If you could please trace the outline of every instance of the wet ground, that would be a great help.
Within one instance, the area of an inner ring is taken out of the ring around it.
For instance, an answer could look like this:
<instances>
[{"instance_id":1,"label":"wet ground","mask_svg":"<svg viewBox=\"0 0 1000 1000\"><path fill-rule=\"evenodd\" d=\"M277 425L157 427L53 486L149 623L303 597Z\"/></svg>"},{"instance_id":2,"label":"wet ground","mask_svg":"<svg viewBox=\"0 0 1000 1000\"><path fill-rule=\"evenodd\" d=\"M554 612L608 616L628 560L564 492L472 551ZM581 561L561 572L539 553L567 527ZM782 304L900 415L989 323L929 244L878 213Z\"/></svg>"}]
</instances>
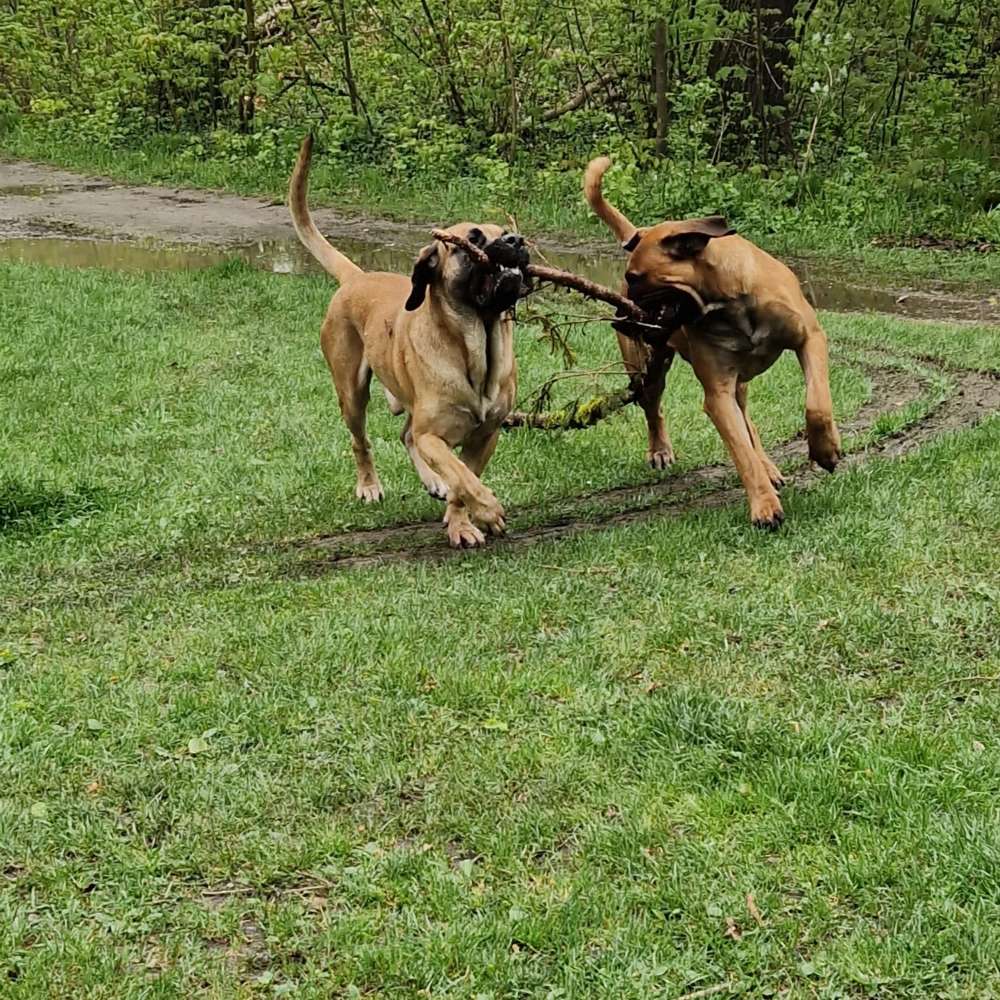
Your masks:
<instances>
[{"instance_id":1,"label":"wet ground","mask_svg":"<svg viewBox=\"0 0 1000 1000\"><path fill-rule=\"evenodd\" d=\"M210 266L235 256L261 269L282 274L313 273L319 268L296 241L285 206L278 202L206 191L149 186L129 186L36 164L0 162L0 259L76 267L97 267L131 271L175 270ZM871 311L895 313L912 317L1000 322L1000 301L980 296L965 296L913 288L874 288L833 275L817 264L791 261L811 299L821 308L839 311ZM314 212L318 226L334 243L366 269L407 271L418 248L428 241L428 227L343 215L323 209ZM623 256L542 244L539 248L551 264L584 274L603 284L614 286L621 280Z\"/></svg>"}]
</instances>

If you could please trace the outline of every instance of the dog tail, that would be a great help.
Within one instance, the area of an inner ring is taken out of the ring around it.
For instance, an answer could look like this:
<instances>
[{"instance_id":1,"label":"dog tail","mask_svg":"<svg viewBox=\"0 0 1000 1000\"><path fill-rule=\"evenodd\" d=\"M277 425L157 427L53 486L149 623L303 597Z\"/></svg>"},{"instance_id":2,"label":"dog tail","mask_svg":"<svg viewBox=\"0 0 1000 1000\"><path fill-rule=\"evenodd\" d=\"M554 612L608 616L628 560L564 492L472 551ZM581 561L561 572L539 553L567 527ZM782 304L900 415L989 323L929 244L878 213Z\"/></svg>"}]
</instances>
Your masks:
<instances>
[{"instance_id":1,"label":"dog tail","mask_svg":"<svg viewBox=\"0 0 1000 1000\"><path fill-rule=\"evenodd\" d=\"M307 190L313 140L311 133L303 140L296 163L289 182L288 201L291 216L299 240L321 265L329 273L341 284L345 284L349 279L363 272L361 268L330 244L315 226L307 204Z\"/></svg>"},{"instance_id":2,"label":"dog tail","mask_svg":"<svg viewBox=\"0 0 1000 1000\"><path fill-rule=\"evenodd\" d=\"M583 181L583 191L586 199L595 213L613 232L623 245L628 244L637 233L637 229L624 214L605 200L602 191L603 176L613 163L608 157L600 157L590 161L585 171Z\"/></svg>"}]
</instances>

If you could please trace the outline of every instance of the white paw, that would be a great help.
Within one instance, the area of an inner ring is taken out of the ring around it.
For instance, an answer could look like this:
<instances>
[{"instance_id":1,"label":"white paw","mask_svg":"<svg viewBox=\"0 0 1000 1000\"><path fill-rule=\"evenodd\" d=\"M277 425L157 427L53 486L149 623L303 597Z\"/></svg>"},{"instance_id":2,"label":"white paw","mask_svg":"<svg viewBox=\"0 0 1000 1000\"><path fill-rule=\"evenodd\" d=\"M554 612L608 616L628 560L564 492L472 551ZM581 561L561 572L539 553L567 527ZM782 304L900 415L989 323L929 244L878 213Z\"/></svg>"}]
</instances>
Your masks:
<instances>
[{"instance_id":1,"label":"white paw","mask_svg":"<svg viewBox=\"0 0 1000 1000\"><path fill-rule=\"evenodd\" d=\"M443 481L436 479L425 481L424 484L427 492L431 497L442 501L447 500L448 490Z\"/></svg>"},{"instance_id":2,"label":"white paw","mask_svg":"<svg viewBox=\"0 0 1000 1000\"><path fill-rule=\"evenodd\" d=\"M358 483L355 492L357 498L365 503L373 503L380 502L384 497L384 491L379 481L372 483Z\"/></svg>"},{"instance_id":3,"label":"white paw","mask_svg":"<svg viewBox=\"0 0 1000 1000\"><path fill-rule=\"evenodd\" d=\"M651 468L661 470L669 468L675 462L675 457L672 449L668 447L663 449L651 450L647 453L647 462Z\"/></svg>"}]
</instances>

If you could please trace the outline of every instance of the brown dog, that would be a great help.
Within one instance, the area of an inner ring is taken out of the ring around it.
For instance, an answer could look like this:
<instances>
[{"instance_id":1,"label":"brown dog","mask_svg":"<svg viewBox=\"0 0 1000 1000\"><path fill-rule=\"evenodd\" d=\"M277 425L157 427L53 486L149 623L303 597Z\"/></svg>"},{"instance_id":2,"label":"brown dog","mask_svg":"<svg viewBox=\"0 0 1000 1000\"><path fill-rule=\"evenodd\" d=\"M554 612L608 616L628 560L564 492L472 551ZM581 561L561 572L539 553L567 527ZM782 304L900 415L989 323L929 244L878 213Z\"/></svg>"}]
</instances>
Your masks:
<instances>
[{"instance_id":1,"label":"brown dog","mask_svg":"<svg viewBox=\"0 0 1000 1000\"><path fill-rule=\"evenodd\" d=\"M494 451L502 422L512 408L517 388L511 310L521 292L523 275L517 267L501 267L492 272L476 267L465 252L437 240L420 251L411 275L364 272L318 233L308 209L306 197L312 138L305 139L289 183L289 206L298 236L305 247L341 285L331 301L322 326L321 345L332 374L343 417L350 431L357 470L356 496L368 503L384 497L364 427L372 372L382 384L393 414L407 413L401 438L425 487L432 496L448 500L444 520L451 545L458 547L484 544L483 528L496 535L505 531L505 511L479 478ZM494 226L463 223L449 229L488 251L494 243L527 266L523 238ZM460 460L452 449L462 447Z\"/></svg>"},{"instance_id":2,"label":"brown dog","mask_svg":"<svg viewBox=\"0 0 1000 1000\"><path fill-rule=\"evenodd\" d=\"M749 497L751 519L756 526L777 529L784 517L777 491L783 483L782 475L766 453L747 411L747 382L769 368L784 350L796 351L806 381L806 425L810 458L831 472L842 455L840 437L833 417L828 375L828 349L825 335L794 274L786 266L732 231L721 217L667 222L639 230L602 196L602 178L612 162L606 157L590 161L583 179L585 198L630 253L625 276L626 295L650 313L677 293L678 286L687 286L699 293L707 307L662 341L649 345L619 332L620 348L647 419L650 464L661 469L673 461L673 451L659 405L674 350L691 364L704 390L704 408L725 442Z\"/></svg>"}]
</instances>

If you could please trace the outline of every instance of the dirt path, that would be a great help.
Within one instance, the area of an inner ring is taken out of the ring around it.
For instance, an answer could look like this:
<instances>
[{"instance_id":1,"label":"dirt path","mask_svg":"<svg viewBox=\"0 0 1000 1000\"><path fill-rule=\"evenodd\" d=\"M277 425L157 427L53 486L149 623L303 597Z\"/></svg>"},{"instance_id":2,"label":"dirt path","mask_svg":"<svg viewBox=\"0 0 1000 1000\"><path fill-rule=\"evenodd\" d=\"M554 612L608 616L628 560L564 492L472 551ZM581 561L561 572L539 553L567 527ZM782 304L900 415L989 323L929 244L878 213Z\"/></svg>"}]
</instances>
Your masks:
<instances>
[{"instance_id":1,"label":"dirt path","mask_svg":"<svg viewBox=\"0 0 1000 1000\"><path fill-rule=\"evenodd\" d=\"M89 235L131 240L149 240L205 247L220 247L296 239L284 203L202 190L118 184L106 178L89 177L40 164L0 161L0 239L39 236ZM427 242L427 229L381 220L345 216L326 210L315 212L318 224L330 236L373 242Z\"/></svg>"},{"instance_id":2,"label":"dirt path","mask_svg":"<svg viewBox=\"0 0 1000 1000\"><path fill-rule=\"evenodd\" d=\"M566 500L566 514L517 532L517 510L510 511L514 531L504 538L491 541L490 547L499 550L518 549L541 542L666 516L677 517L694 510L745 503L745 495L729 465L720 464L694 469L651 485L619 487ZM476 555L446 548L438 520L290 541L269 548L293 554L288 570L291 576L321 575L332 571L419 560L430 561ZM946 398L909 426L848 453L840 468L851 468L877 457L896 458L909 454L938 435L968 428L1000 410L1000 377L986 373L963 371L946 373L955 381ZM866 365L873 382L873 395L852 420L841 425L845 437L863 435L873 428L879 416L919 400L930 388L929 380L875 355ZM785 470L791 469L790 481L796 488L814 488L828 476L808 464L805 440L793 439L770 451ZM945 368L921 358L922 365L945 375Z\"/></svg>"}]
</instances>

